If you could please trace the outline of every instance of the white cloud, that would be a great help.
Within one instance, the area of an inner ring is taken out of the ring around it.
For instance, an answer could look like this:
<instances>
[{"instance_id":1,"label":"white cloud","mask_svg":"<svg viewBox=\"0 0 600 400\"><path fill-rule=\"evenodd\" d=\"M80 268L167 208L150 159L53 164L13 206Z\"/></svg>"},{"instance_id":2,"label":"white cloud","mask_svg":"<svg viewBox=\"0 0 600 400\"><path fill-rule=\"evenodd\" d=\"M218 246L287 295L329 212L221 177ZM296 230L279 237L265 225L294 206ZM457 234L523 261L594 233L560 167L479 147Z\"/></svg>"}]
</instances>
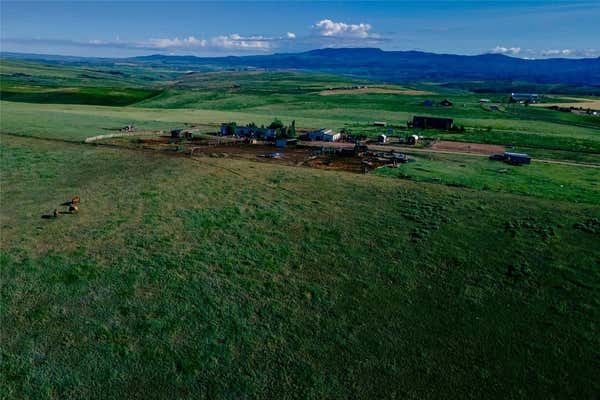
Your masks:
<instances>
[{"instance_id":1,"label":"white cloud","mask_svg":"<svg viewBox=\"0 0 600 400\"><path fill-rule=\"evenodd\" d=\"M261 36L244 36L234 33L235 34L223 35L214 37L207 39L202 39L191 36L184 38L152 38L146 41L126 42L122 41L110 42L98 40L94 40L87 42L92 45L105 46L114 46L124 48L159 50L223 50L260 51L266 51L271 48L272 38L268 38Z\"/></svg>"},{"instance_id":2,"label":"white cloud","mask_svg":"<svg viewBox=\"0 0 600 400\"><path fill-rule=\"evenodd\" d=\"M96 45L103 45L107 43L108 43L108 42L100 40L91 40L90 39L89 44Z\"/></svg>"},{"instance_id":3,"label":"white cloud","mask_svg":"<svg viewBox=\"0 0 600 400\"><path fill-rule=\"evenodd\" d=\"M541 53L542 56L569 56L574 54L576 50L570 49L551 49L547 50L543 50Z\"/></svg>"},{"instance_id":4,"label":"white cloud","mask_svg":"<svg viewBox=\"0 0 600 400\"><path fill-rule=\"evenodd\" d=\"M254 36L244 37L238 34L232 34L230 35L214 37L208 40L209 45L216 48L233 49L243 49L266 50L271 47L269 39L261 36Z\"/></svg>"},{"instance_id":5,"label":"white cloud","mask_svg":"<svg viewBox=\"0 0 600 400\"><path fill-rule=\"evenodd\" d=\"M568 49L560 50L550 49L552 50L542 50L542 55L545 56L555 56L566 55L568 56L573 51Z\"/></svg>"},{"instance_id":6,"label":"white cloud","mask_svg":"<svg viewBox=\"0 0 600 400\"><path fill-rule=\"evenodd\" d=\"M509 47L497 46L489 51L490 53L497 54L504 54L516 56L526 59L555 58L592 58L600 56L600 50L596 49L535 49L527 48L523 49L519 47Z\"/></svg>"},{"instance_id":7,"label":"white cloud","mask_svg":"<svg viewBox=\"0 0 600 400\"><path fill-rule=\"evenodd\" d=\"M600 50L596 49L548 49L540 51L541 56L546 57L568 57L585 58L600 57Z\"/></svg>"},{"instance_id":8,"label":"white cloud","mask_svg":"<svg viewBox=\"0 0 600 400\"><path fill-rule=\"evenodd\" d=\"M503 54L516 55L520 53L522 48L518 47L507 47L497 46L489 51L494 54Z\"/></svg>"},{"instance_id":9,"label":"white cloud","mask_svg":"<svg viewBox=\"0 0 600 400\"><path fill-rule=\"evenodd\" d=\"M203 47L207 45L207 41L203 39L198 39L193 36L188 37L183 39L176 38L172 39L166 38L151 39L147 42L133 43L138 47L146 47L160 49L182 48L186 48Z\"/></svg>"},{"instance_id":10,"label":"white cloud","mask_svg":"<svg viewBox=\"0 0 600 400\"><path fill-rule=\"evenodd\" d=\"M288 39L292 39L296 38L296 34L292 32L287 32L286 36Z\"/></svg>"},{"instance_id":11,"label":"white cloud","mask_svg":"<svg viewBox=\"0 0 600 400\"><path fill-rule=\"evenodd\" d=\"M323 19L311 27L318 36L348 38L356 38L365 39L371 37L376 37L377 35L368 32L373 28L370 24L361 23L359 24L349 24L342 22L335 22L329 19Z\"/></svg>"}]
</instances>

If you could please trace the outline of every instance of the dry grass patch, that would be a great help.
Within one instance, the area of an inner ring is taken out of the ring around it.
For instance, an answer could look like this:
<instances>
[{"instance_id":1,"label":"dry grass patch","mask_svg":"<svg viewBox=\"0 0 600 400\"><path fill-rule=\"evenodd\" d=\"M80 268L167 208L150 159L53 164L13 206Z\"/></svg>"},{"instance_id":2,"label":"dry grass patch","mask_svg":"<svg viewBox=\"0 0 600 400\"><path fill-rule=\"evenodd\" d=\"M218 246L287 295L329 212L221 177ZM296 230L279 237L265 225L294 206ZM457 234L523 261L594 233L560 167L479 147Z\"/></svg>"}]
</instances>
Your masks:
<instances>
[{"instance_id":1,"label":"dry grass patch","mask_svg":"<svg viewBox=\"0 0 600 400\"><path fill-rule=\"evenodd\" d=\"M369 88L351 89L341 89L325 90L318 93L321 95L328 95L351 94L375 93L382 94L398 94L414 96L423 95L430 95L434 93L430 92L413 89L399 88L394 88L368 87Z\"/></svg>"},{"instance_id":2,"label":"dry grass patch","mask_svg":"<svg viewBox=\"0 0 600 400\"><path fill-rule=\"evenodd\" d=\"M542 107L549 107L553 106L566 107L579 107L600 110L600 99L587 98L569 97L553 97L553 99L560 100L572 100L572 102L553 102L532 104L533 106Z\"/></svg>"}]
</instances>

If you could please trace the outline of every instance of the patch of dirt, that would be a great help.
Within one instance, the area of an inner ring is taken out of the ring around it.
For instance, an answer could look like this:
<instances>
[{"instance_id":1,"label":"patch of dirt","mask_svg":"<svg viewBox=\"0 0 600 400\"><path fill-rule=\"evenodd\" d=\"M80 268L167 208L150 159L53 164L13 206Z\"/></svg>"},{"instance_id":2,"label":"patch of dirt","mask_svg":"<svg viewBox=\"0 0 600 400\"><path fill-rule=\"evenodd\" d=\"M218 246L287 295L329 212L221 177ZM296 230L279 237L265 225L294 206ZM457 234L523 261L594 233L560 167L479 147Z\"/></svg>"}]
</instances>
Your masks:
<instances>
[{"instance_id":1,"label":"patch of dirt","mask_svg":"<svg viewBox=\"0 0 600 400\"><path fill-rule=\"evenodd\" d=\"M189 157L192 153L194 158L199 157L225 158L230 157L241 158L251 161L273 163L294 166L305 166L313 168L332 170L339 170L357 173L363 173L362 161L369 161L368 171L372 171L378 167L387 163L374 157L348 156L332 153L320 154L320 146L316 145L308 146L299 145L295 147L277 148L273 144L260 142L256 144L243 143L230 138L219 138L214 140L200 139L188 140L184 142L174 140L169 137L146 137L133 140L119 140L105 141L104 144L143 150L158 151L167 154ZM353 147L347 143L326 143L332 148ZM283 153L282 157L274 158L262 157L271 153Z\"/></svg>"},{"instance_id":2,"label":"patch of dirt","mask_svg":"<svg viewBox=\"0 0 600 400\"><path fill-rule=\"evenodd\" d=\"M427 95L434 94L431 92L423 91L411 89L393 89L379 88L375 87L371 88L349 89L341 89L325 90L318 93L321 95L327 95L350 94L377 93L384 94L400 94L414 96L423 95Z\"/></svg>"},{"instance_id":3,"label":"patch of dirt","mask_svg":"<svg viewBox=\"0 0 600 400\"><path fill-rule=\"evenodd\" d=\"M357 173L361 173L363 157L355 156L344 156L336 154L315 154L317 148L301 146L284 148L278 148L268 144L237 144L233 145L203 146L194 148L194 157L199 156L211 156L216 153L238 158L242 158L253 161L273 163L296 166L305 166L313 168L332 170L339 170ZM261 156L276 152L283 153L282 158L266 158ZM370 171L383 164L372 160L372 166L368 168Z\"/></svg>"},{"instance_id":4,"label":"patch of dirt","mask_svg":"<svg viewBox=\"0 0 600 400\"><path fill-rule=\"evenodd\" d=\"M505 147L500 145L483 144L477 143L464 142L442 141L434 142L430 148L436 150L454 151L461 152L473 153L482 154L486 154L505 153Z\"/></svg>"}]
</instances>

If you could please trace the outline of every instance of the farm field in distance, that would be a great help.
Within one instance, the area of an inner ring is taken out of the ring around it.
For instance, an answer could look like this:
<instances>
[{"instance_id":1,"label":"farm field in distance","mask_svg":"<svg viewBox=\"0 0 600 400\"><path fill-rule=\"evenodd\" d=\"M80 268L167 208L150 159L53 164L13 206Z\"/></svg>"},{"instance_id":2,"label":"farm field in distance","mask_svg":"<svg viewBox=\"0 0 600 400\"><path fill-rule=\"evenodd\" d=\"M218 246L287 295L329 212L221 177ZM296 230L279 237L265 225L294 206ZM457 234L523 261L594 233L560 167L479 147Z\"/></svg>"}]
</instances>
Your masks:
<instances>
[{"instance_id":1,"label":"farm field in distance","mask_svg":"<svg viewBox=\"0 0 600 400\"><path fill-rule=\"evenodd\" d=\"M2 351L0 397L5 398L141 398L292 398L594 398L600 390L597 378L600 337L600 117L555 111L543 106L578 103L591 107L599 101L594 96L569 93L542 95L538 105L509 104L507 92L480 92L493 82L409 82L398 84L317 72L290 70L229 70L209 65L192 72L164 65L72 64L0 59L0 255L1 279L0 324ZM301 140L296 148L276 148L272 143L217 136L222 123L269 125L275 120L297 128L299 136L322 127L344 132L370 151L342 156L338 149L358 149L353 141L331 143ZM414 130L407 124L415 116L452 117L456 130ZM505 151L531 154L532 164L517 166L487 158ZM77 214L60 204L81 197ZM412 146L404 139L416 134L421 138ZM407 163L390 162L399 153ZM447 98L454 104L446 108L438 104ZM378 142L382 133L390 137L387 143ZM118 136L87 140L102 135Z\"/></svg>"}]
</instances>

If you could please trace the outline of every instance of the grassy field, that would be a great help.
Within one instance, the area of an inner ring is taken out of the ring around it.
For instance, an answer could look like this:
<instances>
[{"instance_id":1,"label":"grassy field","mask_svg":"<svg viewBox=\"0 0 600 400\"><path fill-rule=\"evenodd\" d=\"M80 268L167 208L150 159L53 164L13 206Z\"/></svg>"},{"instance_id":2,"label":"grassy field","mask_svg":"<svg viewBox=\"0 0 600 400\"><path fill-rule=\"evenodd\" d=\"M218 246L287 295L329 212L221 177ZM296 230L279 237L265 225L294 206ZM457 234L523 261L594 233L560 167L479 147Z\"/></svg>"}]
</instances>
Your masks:
<instances>
[{"instance_id":1,"label":"grassy field","mask_svg":"<svg viewBox=\"0 0 600 400\"><path fill-rule=\"evenodd\" d=\"M58 66L40 67L38 73L48 77L47 85L29 82L28 77L34 73L30 64L24 66L24 77L18 76L18 64L14 61L1 61L10 79L3 79L1 94L2 99L12 101L2 103L3 130L15 133L40 109L35 103L56 103L55 107L43 107L44 112L54 113L74 121L83 116L91 123L98 116L152 125L156 121L179 123L189 122L212 123L233 120L243 123L254 121L259 124L268 123L275 117L296 121L306 128L330 127L334 129L353 127L356 133L371 133L367 126L375 120L383 120L395 125L403 125L415 115L427 115L454 118L456 125L468 128L462 133L427 132L446 139L584 152L600 153L600 123L597 117L556 112L551 110L506 104L497 112L478 104L481 94L439 86L418 84L404 86L368 84L377 93L351 90L346 93L326 96L320 95L329 88L344 88L369 82L323 74L294 72L234 72L162 74L158 71L141 71L140 76L151 80L134 79L134 89L126 86L127 78L134 73L125 69L122 76L110 75L105 81L98 75L94 81L96 87L73 87L77 74L75 67L60 75L56 70ZM449 97L454 103L453 107L427 107L422 104L426 100L439 101ZM111 106L131 105L128 107L71 107L71 103ZM488 97L497 102L506 102L506 96L492 93ZM31 135L46 135L31 129ZM52 129L52 124L44 123L45 129ZM104 127L96 126L96 133ZM108 73L93 71L99 75ZM69 103L67 107L60 104Z\"/></svg>"},{"instance_id":2,"label":"grassy field","mask_svg":"<svg viewBox=\"0 0 600 400\"><path fill-rule=\"evenodd\" d=\"M63 105L2 102L0 109L3 121L2 131L16 133L24 132L34 136L47 137L65 135L66 139L81 139L101 133L108 123L118 124L131 123L142 126L165 125L173 126L182 123L216 123L233 120L239 123L247 123L253 121L259 124L268 124L275 116L287 121L296 120L299 126L316 128L322 126L349 127L356 133L378 134L386 130L372 130L369 126L372 121L379 119L398 124L405 124L412 114L404 111L390 112L376 112L365 110L354 111L344 108L327 109L325 114L322 110L295 110L293 104L287 109L270 105L264 108L246 108L240 107L234 110L204 109L160 109L133 107L107 107L76 105ZM463 121L481 128L469 128L465 133L426 132L444 139L499 144L505 144L561 150L599 152L600 148L600 128L571 126L564 124L536 121L494 120L471 119ZM72 134L58 132L65 126L64 121L71 121L66 130L77 129L81 120L88 129ZM488 129L482 126L493 123L497 125ZM36 128L37 121L42 122L40 128Z\"/></svg>"},{"instance_id":3,"label":"grassy field","mask_svg":"<svg viewBox=\"0 0 600 400\"><path fill-rule=\"evenodd\" d=\"M464 398L468 399L595 398L600 391L598 380L600 301L600 168L542 163L535 158L600 163L600 125L597 119L530 107L503 105L503 111L490 111L478 103L481 96L500 102L504 96L426 84L380 85L386 93L353 92L326 96L318 94L328 88L371 83L342 77L289 71L190 73L128 67L69 67L1 60L0 143L0 329L2 348L0 399L192 398L221 399ZM182 154L82 144L84 138L109 133L132 123L141 131L167 130L198 124L208 132L224 121L268 123L275 117L305 127L345 128L373 137L389 129L372 127L373 120L386 120L398 134L409 134L405 122L414 115L450 116L467 129L456 133L428 131L430 137L514 146L535 156L532 165L514 167L482 157L448 154L410 154L417 161L365 175L219 157L187 157ZM48 218L51 211L75 196L81 196L80 213ZM455 107L423 107L424 99L440 100L452 98Z\"/></svg>"},{"instance_id":4,"label":"grassy field","mask_svg":"<svg viewBox=\"0 0 600 400\"><path fill-rule=\"evenodd\" d=\"M399 177L421 182L440 183L451 186L521 194L549 199L564 200L575 202L585 202L600 205L600 169L556 164L548 164L537 162L527 166L514 166L480 157L459 155L430 153L431 154L415 153L411 155L415 161L405 164L400 164L398 168L383 168L377 171L382 175Z\"/></svg>"},{"instance_id":5,"label":"grassy field","mask_svg":"<svg viewBox=\"0 0 600 400\"><path fill-rule=\"evenodd\" d=\"M153 87L157 82L177 78L182 73L163 69L148 69L137 66L133 67L127 65L111 66L68 66L57 64L51 64L29 61L5 59L0 59L0 75L3 88L13 86L33 86L37 85L55 87L75 86L93 87L98 86L119 88L144 87Z\"/></svg>"},{"instance_id":6,"label":"grassy field","mask_svg":"<svg viewBox=\"0 0 600 400\"><path fill-rule=\"evenodd\" d=\"M2 276L3 398L36 398L177 397L240 398L371 398L375 397L434 398L470 398L593 397L599 389L595 377L598 342L598 228L599 208L588 205L365 176L218 159L198 163L185 158L2 136ZM74 195L82 196L81 213L49 220L40 217Z\"/></svg>"},{"instance_id":7,"label":"grassy field","mask_svg":"<svg viewBox=\"0 0 600 400\"><path fill-rule=\"evenodd\" d=\"M129 89L123 90L111 88L88 87L60 88L34 87L27 87L21 90L17 87L13 87L8 90L2 90L2 99L13 102L71 104L80 104L122 106L132 104L157 95L160 91L155 91L143 89Z\"/></svg>"}]
</instances>

